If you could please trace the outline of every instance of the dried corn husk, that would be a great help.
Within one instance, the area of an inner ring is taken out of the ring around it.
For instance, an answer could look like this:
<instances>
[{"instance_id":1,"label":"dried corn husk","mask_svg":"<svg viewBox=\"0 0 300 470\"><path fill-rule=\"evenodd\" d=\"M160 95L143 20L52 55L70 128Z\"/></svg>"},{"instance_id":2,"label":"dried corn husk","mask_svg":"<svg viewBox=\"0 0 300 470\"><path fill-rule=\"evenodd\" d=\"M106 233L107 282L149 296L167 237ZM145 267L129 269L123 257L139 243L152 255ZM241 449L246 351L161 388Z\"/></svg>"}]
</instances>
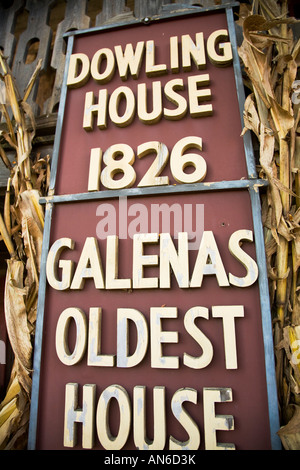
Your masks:
<instances>
[{"instance_id":1,"label":"dried corn husk","mask_svg":"<svg viewBox=\"0 0 300 470\"><path fill-rule=\"evenodd\" d=\"M297 136L299 129L299 106L293 96L299 58L299 40L295 40L290 26L297 20L288 17L287 1L259 0L253 3L253 9L257 7L255 13L249 11L244 19L240 19L243 29L244 39L239 51L247 78L246 82L250 88L250 93L246 100L244 111L244 133L251 130L259 141L259 174L269 181L268 191L262 198L262 209L270 290L270 297L274 318L274 335L276 362L276 372L280 409L282 428L279 433L285 448L300 449L299 411L297 407L290 425L286 423L291 419L291 409L300 403L300 356L297 364L294 361L297 350L300 320L299 281L300 228L299 223L299 180L300 148Z\"/></svg>"},{"instance_id":2,"label":"dried corn husk","mask_svg":"<svg viewBox=\"0 0 300 470\"><path fill-rule=\"evenodd\" d=\"M27 427L29 416L29 403L28 398L24 393L20 385L14 368L13 369L10 384L9 384L6 396L0 406L0 450L7 449L22 449L26 446L27 434Z\"/></svg>"},{"instance_id":3,"label":"dried corn husk","mask_svg":"<svg viewBox=\"0 0 300 470\"><path fill-rule=\"evenodd\" d=\"M278 435L280 436L284 449L289 450L299 450L300 446L300 406L294 406L295 412L288 424L284 426L278 431Z\"/></svg>"},{"instance_id":4,"label":"dried corn husk","mask_svg":"<svg viewBox=\"0 0 300 470\"><path fill-rule=\"evenodd\" d=\"M31 159L31 148L35 128L34 117L29 105L26 101L40 69L40 62L29 83L22 101L15 84L15 82L4 58L0 52L0 66L6 89L6 103L2 105L2 111L7 123L8 132L2 132L2 136L16 153L16 164L12 165L5 153L3 145L0 149L0 155L10 172L5 201L4 218L0 213L0 232L10 257L7 261L7 268L4 303L6 324L9 338L14 354L14 363L6 395L0 406L0 449L26 449L29 418L32 372L33 340L35 329L41 251L44 222L44 213L39 201L40 195L46 194L49 180L49 158L35 160ZM13 188L13 202L10 190L11 184ZM11 107L13 119L10 118L9 107ZM29 121L31 130L25 124Z\"/></svg>"}]
</instances>

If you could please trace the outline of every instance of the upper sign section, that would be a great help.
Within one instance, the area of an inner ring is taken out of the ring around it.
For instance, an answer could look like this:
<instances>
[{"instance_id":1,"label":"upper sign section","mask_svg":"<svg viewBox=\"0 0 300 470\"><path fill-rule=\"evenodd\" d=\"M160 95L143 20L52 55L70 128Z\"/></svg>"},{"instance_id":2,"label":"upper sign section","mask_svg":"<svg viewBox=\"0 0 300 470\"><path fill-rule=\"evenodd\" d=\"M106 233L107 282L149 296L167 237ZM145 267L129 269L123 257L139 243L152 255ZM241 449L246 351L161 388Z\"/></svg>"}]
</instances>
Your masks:
<instances>
[{"instance_id":1,"label":"upper sign section","mask_svg":"<svg viewBox=\"0 0 300 470\"><path fill-rule=\"evenodd\" d=\"M124 188L235 180L247 177L244 146L241 136L241 124L226 16L222 11L211 14L151 23L147 26L139 24L126 29L99 31L76 36L67 74L67 95L57 169L56 194L72 194Z\"/></svg>"}]
</instances>

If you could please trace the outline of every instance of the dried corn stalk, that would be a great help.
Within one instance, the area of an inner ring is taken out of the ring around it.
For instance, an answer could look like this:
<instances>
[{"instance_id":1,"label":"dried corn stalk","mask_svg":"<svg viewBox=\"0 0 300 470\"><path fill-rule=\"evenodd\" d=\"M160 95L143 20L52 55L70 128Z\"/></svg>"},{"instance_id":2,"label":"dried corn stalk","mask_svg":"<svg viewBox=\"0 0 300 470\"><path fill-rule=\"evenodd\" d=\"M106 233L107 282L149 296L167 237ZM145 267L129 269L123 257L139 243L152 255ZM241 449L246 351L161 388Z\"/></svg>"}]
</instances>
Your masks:
<instances>
[{"instance_id":1,"label":"dried corn stalk","mask_svg":"<svg viewBox=\"0 0 300 470\"><path fill-rule=\"evenodd\" d=\"M40 62L21 100L4 55L0 53L0 65L1 79L5 86L6 102L2 102L0 110L6 121L7 130L1 132L0 155L5 165L9 168L10 172L4 204L4 215L0 214L0 234L7 248L10 257L7 261L7 270L5 286L4 302L6 323L9 338L14 354L14 362L6 395L0 406L0 449L21 449L26 448L29 417L32 371L33 340L35 328L41 250L44 219L43 211L39 203L39 195L46 194L49 177L49 158L32 160L32 142L35 130L34 118L30 107L26 101L31 90L33 81L39 72ZM16 163L12 165L6 154L4 147L5 140L16 153Z\"/></svg>"},{"instance_id":2,"label":"dried corn stalk","mask_svg":"<svg viewBox=\"0 0 300 470\"><path fill-rule=\"evenodd\" d=\"M243 42L238 51L243 64L250 92L245 103L244 114L245 132L250 129L257 137L259 144L259 154L260 176L266 178L269 183L267 193L262 197L263 217L271 301L274 318L274 337L276 356L276 371L282 428L279 433L284 447L288 449L300 449L300 314L299 291L300 237L300 198L299 186L300 168L299 111L300 95L296 93L298 64L300 59L300 40L294 39L291 25L297 21L288 16L287 1L258 0L253 2L252 7L244 17L239 19L243 27ZM287 424L293 418L292 424Z\"/></svg>"}]
</instances>

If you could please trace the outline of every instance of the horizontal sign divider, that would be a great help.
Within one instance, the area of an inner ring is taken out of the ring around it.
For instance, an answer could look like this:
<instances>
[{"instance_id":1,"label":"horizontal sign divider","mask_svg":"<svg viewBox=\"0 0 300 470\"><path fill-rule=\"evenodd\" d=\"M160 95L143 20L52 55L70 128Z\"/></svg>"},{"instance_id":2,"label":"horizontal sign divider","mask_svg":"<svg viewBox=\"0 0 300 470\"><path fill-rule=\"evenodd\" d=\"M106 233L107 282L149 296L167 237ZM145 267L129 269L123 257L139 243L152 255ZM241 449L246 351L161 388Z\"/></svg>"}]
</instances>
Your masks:
<instances>
[{"instance_id":1,"label":"horizontal sign divider","mask_svg":"<svg viewBox=\"0 0 300 470\"><path fill-rule=\"evenodd\" d=\"M264 187L268 185L268 181L263 179L245 179L241 180L211 182L166 186L156 187L158 186L139 188L128 188L120 190L111 190L97 191L82 193L57 195L53 195L39 198L39 201L42 205L48 202L53 203L60 203L92 200L114 198L125 196L129 197L140 196L165 194L184 193L189 192L214 191L225 190L255 188Z\"/></svg>"}]
</instances>

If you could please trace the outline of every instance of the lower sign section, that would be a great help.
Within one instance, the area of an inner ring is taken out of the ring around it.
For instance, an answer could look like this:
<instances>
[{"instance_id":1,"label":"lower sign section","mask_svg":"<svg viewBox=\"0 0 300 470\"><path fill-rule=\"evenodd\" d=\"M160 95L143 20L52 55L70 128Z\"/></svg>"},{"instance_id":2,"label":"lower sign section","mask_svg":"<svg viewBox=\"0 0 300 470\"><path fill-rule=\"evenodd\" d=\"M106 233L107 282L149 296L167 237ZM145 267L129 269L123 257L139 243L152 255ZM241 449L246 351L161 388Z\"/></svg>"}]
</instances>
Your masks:
<instances>
[{"instance_id":1,"label":"lower sign section","mask_svg":"<svg viewBox=\"0 0 300 470\"><path fill-rule=\"evenodd\" d=\"M201 440L200 431L196 423L184 408L184 404L189 403L197 404L199 394L194 388L182 388L177 390L171 398L171 407L174 417L181 425L189 437L184 441L180 441L171 435L167 437L166 412L166 392L165 387L157 386L153 388L153 414L154 420L153 439L149 439L146 432L146 386L136 386L133 390L133 403L131 403L130 397L125 388L119 385L111 385L102 392L96 405L96 384L83 385L83 409L74 409L78 402L78 384L66 384L66 400L64 438L64 446L73 447L77 444L77 432L76 423L80 423L82 427L82 448L93 448L95 443L95 427L94 422L96 417L97 436L99 441L106 450L120 450L125 446L131 431L132 425L135 447L139 450L152 450L165 449L167 444L169 450L193 450L199 448ZM234 429L234 417L229 415L216 415L215 407L216 403L232 402L232 390L227 388L203 388L203 416L205 443L205 450L234 450L236 445L229 443L217 443L216 431L223 430L227 431ZM112 437L109 424L110 412L110 404L113 399L116 400L120 415L118 434Z\"/></svg>"},{"instance_id":2,"label":"lower sign section","mask_svg":"<svg viewBox=\"0 0 300 470\"><path fill-rule=\"evenodd\" d=\"M38 449L162 450L271 449L266 380L256 258L250 199L247 190L235 191L182 194L174 204L174 196L165 195L162 204L159 196L132 198L99 202L57 204L54 209L49 253L47 261L47 280L37 439Z\"/></svg>"}]
</instances>

